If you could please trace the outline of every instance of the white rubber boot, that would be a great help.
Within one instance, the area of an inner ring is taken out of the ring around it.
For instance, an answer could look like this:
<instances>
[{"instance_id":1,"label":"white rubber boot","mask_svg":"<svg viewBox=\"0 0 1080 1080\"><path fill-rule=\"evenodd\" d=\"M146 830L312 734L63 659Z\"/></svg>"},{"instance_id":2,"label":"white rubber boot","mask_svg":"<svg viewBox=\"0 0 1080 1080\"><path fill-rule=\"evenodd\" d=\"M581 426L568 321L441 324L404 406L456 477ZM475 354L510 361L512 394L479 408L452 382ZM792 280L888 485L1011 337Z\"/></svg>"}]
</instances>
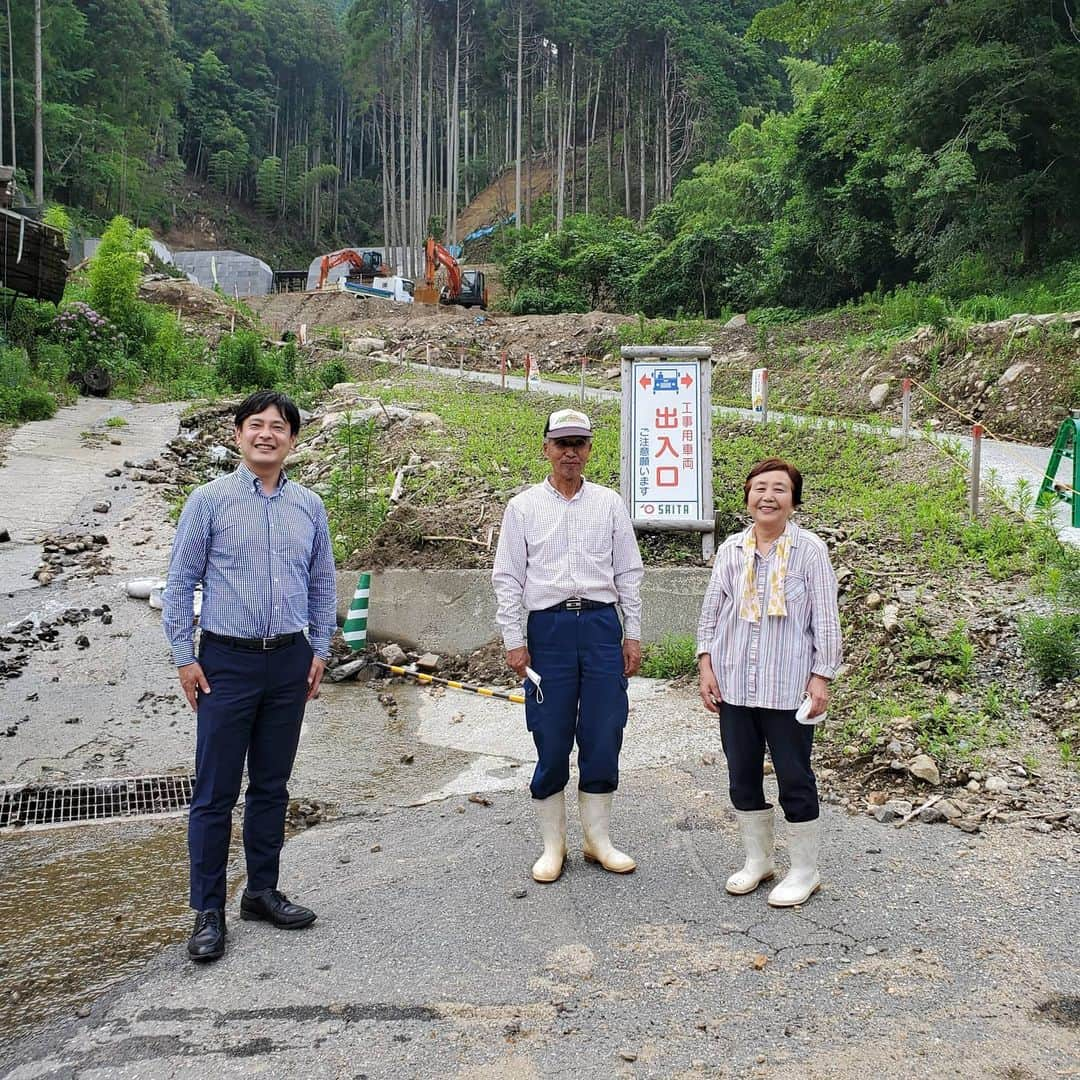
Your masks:
<instances>
[{"instance_id":1,"label":"white rubber boot","mask_svg":"<svg viewBox=\"0 0 1080 1080\"><path fill-rule=\"evenodd\" d=\"M611 793L597 794L578 791L579 811L583 834L583 856L588 861L599 863L604 869L616 873L628 873L635 870L636 864L632 858L614 847L609 837L610 814L613 797Z\"/></svg>"},{"instance_id":2,"label":"white rubber boot","mask_svg":"<svg viewBox=\"0 0 1080 1080\"><path fill-rule=\"evenodd\" d=\"M776 907L792 907L804 903L820 886L818 867L821 831L819 818L812 821L787 824L790 867L788 874L771 892L768 898L768 905Z\"/></svg>"},{"instance_id":3,"label":"white rubber boot","mask_svg":"<svg viewBox=\"0 0 1080 1080\"><path fill-rule=\"evenodd\" d=\"M556 881L562 873L566 855L566 832L567 824L566 815L565 792L561 791L543 800L534 800L539 815L540 829L544 847L542 854L532 867L532 876L536 882L547 883Z\"/></svg>"},{"instance_id":4,"label":"white rubber boot","mask_svg":"<svg viewBox=\"0 0 1080 1080\"><path fill-rule=\"evenodd\" d=\"M735 811L746 858L743 867L728 878L725 885L726 891L734 895L743 895L752 892L764 881L771 879L775 876L774 849L774 809L770 808L754 811Z\"/></svg>"}]
</instances>

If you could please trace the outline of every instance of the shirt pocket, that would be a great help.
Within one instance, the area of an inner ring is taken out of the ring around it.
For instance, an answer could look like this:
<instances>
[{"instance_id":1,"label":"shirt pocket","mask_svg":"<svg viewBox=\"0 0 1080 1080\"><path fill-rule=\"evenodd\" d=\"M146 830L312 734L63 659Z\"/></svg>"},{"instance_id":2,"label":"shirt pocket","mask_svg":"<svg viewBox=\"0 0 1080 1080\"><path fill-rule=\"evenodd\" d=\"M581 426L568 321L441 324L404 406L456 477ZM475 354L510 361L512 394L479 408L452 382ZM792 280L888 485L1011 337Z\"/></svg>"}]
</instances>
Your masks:
<instances>
[{"instance_id":1,"label":"shirt pocket","mask_svg":"<svg viewBox=\"0 0 1080 1080\"><path fill-rule=\"evenodd\" d=\"M613 550L613 533L610 521L594 522L586 524L584 531L583 546L590 555L601 558L606 557L610 558Z\"/></svg>"},{"instance_id":2,"label":"shirt pocket","mask_svg":"<svg viewBox=\"0 0 1080 1080\"><path fill-rule=\"evenodd\" d=\"M784 595L786 603L799 604L804 604L808 596L808 584L805 577L788 573L784 581Z\"/></svg>"}]
</instances>

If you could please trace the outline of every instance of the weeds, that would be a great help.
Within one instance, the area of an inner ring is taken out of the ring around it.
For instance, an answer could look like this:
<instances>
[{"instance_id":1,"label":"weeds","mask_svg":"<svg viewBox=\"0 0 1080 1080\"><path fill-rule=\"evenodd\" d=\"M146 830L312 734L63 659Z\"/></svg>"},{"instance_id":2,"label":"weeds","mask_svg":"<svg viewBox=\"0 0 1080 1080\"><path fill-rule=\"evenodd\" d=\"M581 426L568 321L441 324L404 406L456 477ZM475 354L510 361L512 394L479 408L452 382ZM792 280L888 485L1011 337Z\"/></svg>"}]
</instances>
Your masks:
<instances>
[{"instance_id":1,"label":"weeds","mask_svg":"<svg viewBox=\"0 0 1080 1080\"><path fill-rule=\"evenodd\" d=\"M1025 658L1042 681L1048 685L1080 677L1080 613L1061 611L1046 616L1032 615L1021 619L1019 625L1020 639Z\"/></svg>"},{"instance_id":2,"label":"weeds","mask_svg":"<svg viewBox=\"0 0 1080 1080\"><path fill-rule=\"evenodd\" d=\"M648 678L671 679L695 675L697 671L697 651L695 638L689 635L679 635L667 634L661 641L649 644L644 648L640 675Z\"/></svg>"},{"instance_id":3,"label":"weeds","mask_svg":"<svg viewBox=\"0 0 1080 1080\"><path fill-rule=\"evenodd\" d=\"M387 479L375 473L375 425L372 420L356 423L348 412L343 422L339 424L335 434L338 441L346 450L344 466L333 470L325 496L336 562L343 563L370 541L384 521L389 507L388 495L382 493L376 483Z\"/></svg>"}]
</instances>

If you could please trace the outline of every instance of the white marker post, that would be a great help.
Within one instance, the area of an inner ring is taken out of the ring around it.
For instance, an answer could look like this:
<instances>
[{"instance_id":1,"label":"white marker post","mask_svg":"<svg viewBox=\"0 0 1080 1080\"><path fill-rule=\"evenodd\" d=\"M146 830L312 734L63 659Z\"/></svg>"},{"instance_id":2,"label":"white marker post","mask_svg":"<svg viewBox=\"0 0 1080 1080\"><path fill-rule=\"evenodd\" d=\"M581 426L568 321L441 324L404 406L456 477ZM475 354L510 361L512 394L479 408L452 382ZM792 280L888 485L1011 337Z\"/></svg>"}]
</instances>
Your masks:
<instances>
[{"instance_id":1,"label":"white marker post","mask_svg":"<svg viewBox=\"0 0 1080 1080\"><path fill-rule=\"evenodd\" d=\"M985 429L979 424L975 424L972 429L971 485L970 490L969 515L972 521L978 520L979 512L980 478L981 466L981 444Z\"/></svg>"}]
</instances>

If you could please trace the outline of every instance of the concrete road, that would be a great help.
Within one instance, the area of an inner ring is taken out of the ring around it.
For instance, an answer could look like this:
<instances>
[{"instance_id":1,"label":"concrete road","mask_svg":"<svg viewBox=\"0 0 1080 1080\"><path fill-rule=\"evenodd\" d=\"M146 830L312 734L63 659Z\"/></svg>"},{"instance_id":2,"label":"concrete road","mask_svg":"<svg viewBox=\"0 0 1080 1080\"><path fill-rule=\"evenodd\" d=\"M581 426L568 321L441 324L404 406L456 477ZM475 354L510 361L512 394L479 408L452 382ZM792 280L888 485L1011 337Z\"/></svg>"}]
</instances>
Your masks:
<instances>
[{"instance_id":1,"label":"concrete road","mask_svg":"<svg viewBox=\"0 0 1080 1080\"><path fill-rule=\"evenodd\" d=\"M1080 1071L1078 1024L1080 845L1072 833L1039 834L1003 827L973 838L945 826L895 828L825 809L824 890L799 911L772 911L759 894L729 898L721 883L739 859L715 728L685 692L637 680L612 833L640 862L635 875L616 877L584 862L571 798L571 859L561 881L541 887L527 876L538 846L526 785L534 756L515 705L399 686L390 710L371 689L338 687L307 724L293 790L336 799L343 816L296 837L286 848L283 888L321 913L311 930L290 934L230 917L228 955L214 966L198 967L185 960L179 939L137 975L101 997L85 1018L63 1020L0 1051L11 1078L270 1076L397 1078L430 1077L914 1077L1056 1077Z\"/></svg>"}]
</instances>

